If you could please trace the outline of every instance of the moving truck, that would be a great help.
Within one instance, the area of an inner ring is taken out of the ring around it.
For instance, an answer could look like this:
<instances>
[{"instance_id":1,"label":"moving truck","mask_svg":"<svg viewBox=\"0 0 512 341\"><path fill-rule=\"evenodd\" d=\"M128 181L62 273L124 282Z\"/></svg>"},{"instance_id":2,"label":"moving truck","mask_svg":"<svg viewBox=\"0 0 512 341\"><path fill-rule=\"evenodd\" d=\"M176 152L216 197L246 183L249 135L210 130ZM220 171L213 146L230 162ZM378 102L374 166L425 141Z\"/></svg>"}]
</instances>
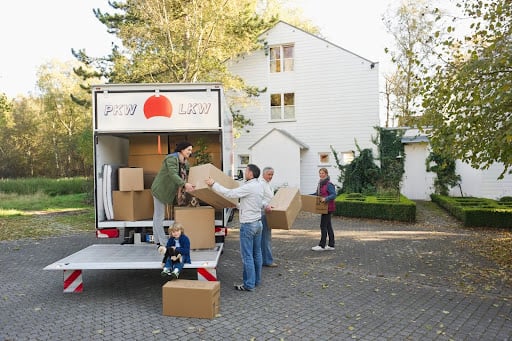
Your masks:
<instances>
[{"instance_id":1,"label":"moving truck","mask_svg":"<svg viewBox=\"0 0 512 341\"><path fill-rule=\"evenodd\" d=\"M177 143L186 140L194 145L193 154L189 161L191 167L203 163L209 163L230 177L234 177L232 116L226 102L221 84L213 83L160 84L109 84L93 86L92 93L94 156L94 196L96 236L100 238L119 238L121 243L93 245L46 267L47 270L65 270L64 292L81 292L81 269L131 269L160 268L161 256L157 253L155 244L151 244L153 203L150 187L166 155L173 152ZM199 203L204 210L193 211L209 214L213 211L211 226L214 243L212 248L195 249L192 241L192 263L185 266L196 270L198 279L216 280L215 270L222 250L227 223L230 218L232 208L213 208L204 203ZM173 222L176 207L168 205L164 227L170 226ZM73 284L69 283L79 276L79 280Z\"/></svg>"}]
</instances>

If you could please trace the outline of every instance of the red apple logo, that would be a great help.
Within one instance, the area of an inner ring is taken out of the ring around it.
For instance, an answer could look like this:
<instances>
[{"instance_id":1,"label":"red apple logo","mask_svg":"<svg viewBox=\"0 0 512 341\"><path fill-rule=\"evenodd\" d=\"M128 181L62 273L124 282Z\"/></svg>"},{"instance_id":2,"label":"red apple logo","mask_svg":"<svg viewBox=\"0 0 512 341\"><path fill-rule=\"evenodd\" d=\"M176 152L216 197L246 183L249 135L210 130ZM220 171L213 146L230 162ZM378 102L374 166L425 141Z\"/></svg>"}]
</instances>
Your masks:
<instances>
[{"instance_id":1,"label":"red apple logo","mask_svg":"<svg viewBox=\"0 0 512 341\"><path fill-rule=\"evenodd\" d=\"M148 119L152 117L158 116L169 117L170 119L172 112L172 105L169 99L165 96L158 94L160 95L153 95L146 100L143 108L144 114Z\"/></svg>"}]
</instances>

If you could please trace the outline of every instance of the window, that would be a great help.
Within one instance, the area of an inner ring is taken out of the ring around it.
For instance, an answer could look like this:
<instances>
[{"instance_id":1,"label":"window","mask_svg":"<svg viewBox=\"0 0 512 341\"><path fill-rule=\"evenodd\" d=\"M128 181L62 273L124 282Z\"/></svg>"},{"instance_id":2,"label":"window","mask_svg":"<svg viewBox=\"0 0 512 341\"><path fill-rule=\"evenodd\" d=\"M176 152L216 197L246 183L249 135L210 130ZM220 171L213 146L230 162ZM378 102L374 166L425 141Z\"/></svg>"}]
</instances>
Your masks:
<instances>
[{"instance_id":1,"label":"window","mask_svg":"<svg viewBox=\"0 0 512 341\"><path fill-rule=\"evenodd\" d=\"M239 158L239 165L241 166L245 166L249 164L249 155L240 155L238 156Z\"/></svg>"},{"instance_id":2,"label":"window","mask_svg":"<svg viewBox=\"0 0 512 341\"><path fill-rule=\"evenodd\" d=\"M353 160L355 156L355 152L354 151L350 151L348 152L343 152L337 153L337 154L342 165L346 165L351 163ZM329 152L320 152L318 153L319 159L319 165L324 166L332 165L331 164L331 153Z\"/></svg>"},{"instance_id":3,"label":"window","mask_svg":"<svg viewBox=\"0 0 512 341\"><path fill-rule=\"evenodd\" d=\"M270 94L271 114L271 121L282 120L290 120L295 119L294 93L286 93L282 94Z\"/></svg>"},{"instance_id":4,"label":"window","mask_svg":"<svg viewBox=\"0 0 512 341\"><path fill-rule=\"evenodd\" d=\"M355 156L355 151L348 151L350 152L345 152L341 153L341 159L344 165L349 164L354 160Z\"/></svg>"},{"instance_id":5,"label":"window","mask_svg":"<svg viewBox=\"0 0 512 341\"><path fill-rule=\"evenodd\" d=\"M294 67L293 50L294 49L293 45L285 45L281 46L270 47L270 73L284 72L288 72L293 71Z\"/></svg>"},{"instance_id":6,"label":"window","mask_svg":"<svg viewBox=\"0 0 512 341\"><path fill-rule=\"evenodd\" d=\"M320 153L319 154L319 163L323 165L325 164L329 164L330 162L330 153L326 152L322 152Z\"/></svg>"}]
</instances>

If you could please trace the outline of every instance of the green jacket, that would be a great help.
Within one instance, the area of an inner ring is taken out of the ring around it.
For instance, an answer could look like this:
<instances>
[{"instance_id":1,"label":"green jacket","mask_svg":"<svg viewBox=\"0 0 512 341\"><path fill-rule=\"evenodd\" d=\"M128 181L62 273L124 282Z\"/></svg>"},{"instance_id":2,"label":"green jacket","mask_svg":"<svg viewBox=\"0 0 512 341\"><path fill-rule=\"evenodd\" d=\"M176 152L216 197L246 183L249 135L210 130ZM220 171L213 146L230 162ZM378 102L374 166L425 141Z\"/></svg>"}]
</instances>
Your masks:
<instances>
[{"instance_id":1,"label":"green jacket","mask_svg":"<svg viewBox=\"0 0 512 341\"><path fill-rule=\"evenodd\" d=\"M172 204L176 196L178 189L186 183L181 177L179 173L179 159L177 153L173 153L166 156L158 173L153 182L151 187L152 195L165 204ZM185 162L187 176L189 171L189 163Z\"/></svg>"}]
</instances>

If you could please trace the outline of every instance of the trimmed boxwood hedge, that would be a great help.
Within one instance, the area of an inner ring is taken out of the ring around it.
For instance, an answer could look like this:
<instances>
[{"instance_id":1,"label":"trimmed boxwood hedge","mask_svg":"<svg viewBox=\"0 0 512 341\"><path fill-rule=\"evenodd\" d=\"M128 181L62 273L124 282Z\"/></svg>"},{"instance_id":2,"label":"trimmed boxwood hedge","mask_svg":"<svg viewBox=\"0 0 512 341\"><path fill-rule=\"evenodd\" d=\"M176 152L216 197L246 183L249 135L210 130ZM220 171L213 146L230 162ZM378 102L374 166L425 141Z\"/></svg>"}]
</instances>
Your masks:
<instances>
[{"instance_id":1,"label":"trimmed boxwood hedge","mask_svg":"<svg viewBox=\"0 0 512 341\"><path fill-rule=\"evenodd\" d=\"M416 203L401 195L398 202L398 197L386 195L382 196L368 196L358 193L340 194L335 200L336 208L335 215L348 217L380 219L410 222L415 222L416 218Z\"/></svg>"},{"instance_id":2,"label":"trimmed boxwood hedge","mask_svg":"<svg viewBox=\"0 0 512 341\"><path fill-rule=\"evenodd\" d=\"M512 228L512 202L507 200L502 200L498 201L484 198L466 197L451 197L433 194L431 196L432 201L445 209L455 217L463 222L464 226L469 227L487 227Z\"/></svg>"}]
</instances>

